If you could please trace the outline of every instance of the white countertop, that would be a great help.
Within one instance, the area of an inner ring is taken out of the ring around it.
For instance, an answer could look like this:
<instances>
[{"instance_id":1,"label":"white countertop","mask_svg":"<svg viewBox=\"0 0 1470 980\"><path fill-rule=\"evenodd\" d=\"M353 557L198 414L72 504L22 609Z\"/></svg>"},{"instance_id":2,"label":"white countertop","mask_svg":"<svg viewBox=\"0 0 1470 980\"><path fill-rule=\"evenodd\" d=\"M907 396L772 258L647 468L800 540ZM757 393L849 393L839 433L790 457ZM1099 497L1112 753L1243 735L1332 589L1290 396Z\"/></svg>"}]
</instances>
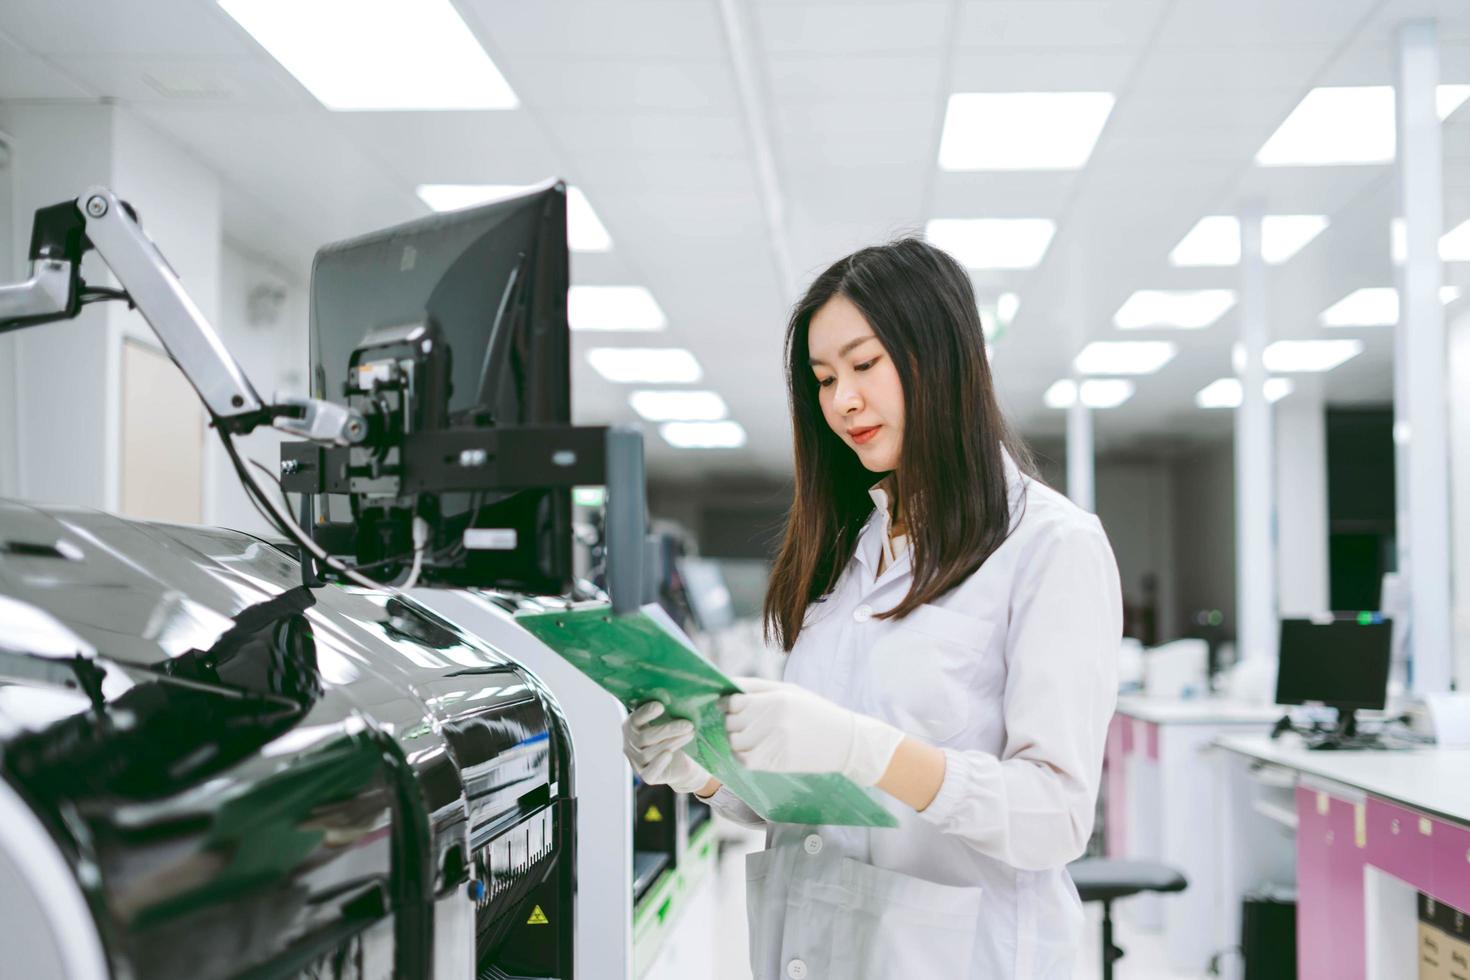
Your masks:
<instances>
[{"instance_id":1,"label":"white countertop","mask_svg":"<svg viewBox=\"0 0 1470 980\"><path fill-rule=\"evenodd\" d=\"M1470 749L1442 749L1431 746L1400 750L1311 751L1305 748L1298 737L1288 733L1275 742L1260 734L1221 735L1213 743L1222 749L1357 789L1364 793L1459 823L1470 824Z\"/></svg>"},{"instance_id":2,"label":"white countertop","mask_svg":"<svg viewBox=\"0 0 1470 980\"><path fill-rule=\"evenodd\" d=\"M1167 699L1132 694L1119 696L1116 710L1118 714L1157 724L1230 724L1271 725L1288 710L1274 705L1249 704L1216 697L1185 699Z\"/></svg>"}]
</instances>

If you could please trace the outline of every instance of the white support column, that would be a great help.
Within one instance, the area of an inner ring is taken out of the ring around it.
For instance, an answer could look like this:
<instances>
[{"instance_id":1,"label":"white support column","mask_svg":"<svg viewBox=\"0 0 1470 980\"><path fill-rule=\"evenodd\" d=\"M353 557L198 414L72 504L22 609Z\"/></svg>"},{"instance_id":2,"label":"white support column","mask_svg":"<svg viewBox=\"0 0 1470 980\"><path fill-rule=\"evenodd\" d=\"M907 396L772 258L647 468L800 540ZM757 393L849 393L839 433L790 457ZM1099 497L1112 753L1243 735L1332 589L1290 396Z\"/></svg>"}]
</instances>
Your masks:
<instances>
[{"instance_id":1,"label":"white support column","mask_svg":"<svg viewBox=\"0 0 1470 980\"><path fill-rule=\"evenodd\" d=\"M1092 410L1082 402L1080 390L1083 379L1075 378L1077 394L1067 413L1066 436L1067 464L1067 493L1072 502L1085 511L1095 512L1095 460Z\"/></svg>"},{"instance_id":2,"label":"white support column","mask_svg":"<svg viewBox=\"0 0 1470 980\"><path fill-rule=\"evenodd\" d=\"M1307 375L1296 379L1294 393L1273 407L1275 442L1275 472L1274 491L1277 542L1278 608L1282 617L1318 614L1330 609L1325 405L1319 376Z\"/></svg>"},{"instance_id":3,"label":"white support column","mask_svg":"<svg viewBox=\"0 0 1470 980\"><path fill-rule=\"evenodd\" d=\"M1418 694L1448 690L1451 675L1450 556L1447 383L1444 312L1438 295L1443 275L1437 249L1443 222L1443 184L1440 122L1435 108L1439 69L1436 25L1431 21L1416 21L1400 28L1397 97L1397 165L1401 207L1406 229L1406 255L1400 278L1400 316L1395 335L1395 358L1399 362L1395 433L1397 485L1400 489L1396 529L1400 572L1406 574L1410 597L1410 652L1413 668L1413 690Z\"/></svg>"},{"instance_id":4,"label":"white support column","mask_svg":"<svg viewBox=\"0 0 1470 980\"><path fill-rule=\"evenodd\" d=\"M1449 326L1449 376L1457 382L1450 385L1451 528L1453 533L1452 556L1452 575L1454 591L1454 630L1455 664L1453 674L1458 691L1470 691L1470 313L1465 313Z\"/></svg>"},{"instance_id":5,"label":"white support column","mask_svg":"<svg viewBox=\"0 0 1470 980\"><path fill-rule=\"evenodd\" d=\"M1240 338L1236 352L1236 370L1242 386L1242 402L1235 415L1237 646L1242 659L1267 658L1274 661L1277 649L1277 622L1272 473L1273 455L1270 407L1264 395L1265 371L1262 355L1269 338L1267 315L1266 270L1261 248L1262 205L1255 201L1244 206L1240 218L1241 256Z\"/></svg>"}]
</instances>

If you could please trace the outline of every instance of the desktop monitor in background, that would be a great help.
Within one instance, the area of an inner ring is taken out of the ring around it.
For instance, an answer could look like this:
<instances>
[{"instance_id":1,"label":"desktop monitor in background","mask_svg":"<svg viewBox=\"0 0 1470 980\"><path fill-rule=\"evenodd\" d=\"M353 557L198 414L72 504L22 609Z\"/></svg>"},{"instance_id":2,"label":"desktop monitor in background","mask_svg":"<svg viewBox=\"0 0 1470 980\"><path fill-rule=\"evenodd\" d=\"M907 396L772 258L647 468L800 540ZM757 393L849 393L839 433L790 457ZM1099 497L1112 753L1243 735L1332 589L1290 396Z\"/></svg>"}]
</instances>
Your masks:
<instances>
[{"instance_id":1,"label":"desktop monitor in background","mask_svg":"<svg viewBox=\"0 0 1470 980\"><path fill-rule=\"evenodd\" d=\"M1363 613L1329 620L1283 619L1281 624L1276 699L1280 705L1319 703L1339 710L1337 737L1328 741L1331 746L1356 737L1355 710L1382 710L1386 705L1392 629L1390 621L1375 613Z\"/></svg>"},{"instance_id":2,"label":"desktop monitor in background","mask_svg":"<svg viewBox=\"0 0 1470 980\"><path fill-rule=\"evenodd\" d=\"M494 203L429 217L322 248L314 260L310 294L310 348L313 397L340 401L364 340L423 322L448 349L448 364L426 428L567 425L571 422L567 294L569 273L564 184L551 181ZM572 575L570 490L537 488L505 492L448 492L411 498L377 498L367 506L356 495L330 494L317 502L315 535L332 551L357 554L359 563L405 561L412 555L411 524L415 509L432 511L435 535L421 581L466 586L494 584L536 592L563 592ZM515 536L466 532L513 527Z\"/></svg>"}]
</instances>

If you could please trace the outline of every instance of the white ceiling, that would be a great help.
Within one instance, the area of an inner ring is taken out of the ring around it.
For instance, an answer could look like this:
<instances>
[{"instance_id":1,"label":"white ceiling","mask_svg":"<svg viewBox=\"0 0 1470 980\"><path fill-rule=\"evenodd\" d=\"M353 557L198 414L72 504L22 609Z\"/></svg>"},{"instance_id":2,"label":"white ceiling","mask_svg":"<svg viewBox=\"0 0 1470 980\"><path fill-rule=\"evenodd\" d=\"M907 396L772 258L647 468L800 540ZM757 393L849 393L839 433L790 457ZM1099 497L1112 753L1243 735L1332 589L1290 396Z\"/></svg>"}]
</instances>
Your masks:
<instances>
[{"instance_id":1,"label":"white ceiling","mask_svg":"<svg viewBox=\"0 0 1470 980\"><path fill-rule=\"evenodd\" d=\"M612 253L574 255L577 282L648 285L671 320L664 334L577 335L574 402L582 421L634 421L623 387L607 384L584 365L579 352L592 345L687 345L751 436L744 451L676 451L649 437L650 462L662 474L790 471L779 349L792 290L848 250L921 228L928 217L1051 217L1060 227L1045 262L1035 271L975 274L981 296L1019 292L1021 312L994 350L993 365L1005 403L1024 432L1054 435L1063 423L1040 399L1084 341L1115 336L1111 315L1134 289L1235 286L1235 269L1173 269L1166 255L1199 218L1259 198L1274 212L1329 214L1333 226L1269 278L1272 331L1278 337L1321 336L1316 315L1356 287L1393 284L1387 230L1397 193L1390 166L1260 170L1252 155L1313 85L1392 83L1396 25L1415 16L1439 18L1443 82L1470 82L1470 5L1461 0L931 0L830 3L799 0L454 0L523 103L513 112L329 113L210 0L6 0L0 7L0 99L113 99L139 114L223 175L228 235L306 275L317 245L426 213L413 191L418 183L528 183L556 173L584 189L616 242ZM981 90L1107 90L1119 99L1087 168L1075 173L940 173L935 162L947 94ZM1195 410L1193 392L1227 373L1236 318L1230 313L1209 329L1174 336L1183 351L1161 374L1141 380L1132 402L1097 419L1102 446L1166 445L1227 433L1231 413ZM1317 382L1334 402L1389 398L1391 336L1385 329L1333 331L1366 340L1366 353ZM1446 227L1470 217L1470 107L1450 118L1445 131ZM1470 268L1445 268L1470 297Z\"/></svg>"}]
</instances>

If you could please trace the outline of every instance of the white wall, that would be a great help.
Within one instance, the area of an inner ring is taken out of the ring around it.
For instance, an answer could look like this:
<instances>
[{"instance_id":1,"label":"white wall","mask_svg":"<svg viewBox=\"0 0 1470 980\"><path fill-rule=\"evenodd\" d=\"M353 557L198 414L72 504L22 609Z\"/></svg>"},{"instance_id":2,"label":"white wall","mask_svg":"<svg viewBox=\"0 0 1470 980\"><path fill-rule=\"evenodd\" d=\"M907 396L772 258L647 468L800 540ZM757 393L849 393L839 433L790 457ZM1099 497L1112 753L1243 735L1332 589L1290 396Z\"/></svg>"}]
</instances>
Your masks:
<instances>
[{"instance_id":1,"label":"white wall","mask_svg":"<svg viewBox=\"0 0 1470 980\"><path fill-rule=\"evenodd\" d=\"M262 397L269 399L278 393L307 394L307 292L305 284L274 263L226 240L222 251L220 315L215 322L216 329ZM216 455L208 463L212 477L206 484L205 522L261 534L278 536L254 510L222 452L212 445ZM243 454L277 471L282 436L273 430L259 430L239 442Z\"/></svg>"},{"instance_id":2,"label":"white wall","mask_svg":"<svg viewBox=\"0 0 1470 980\"><path fill-rule=\"evenodd\" d=\"M218 177L176 145L124 110L113 113L113 139L110 184L114 192L133 206L145 232L159 248L206 319L217 320L220 308L221 231L221 191ZM161 345L141 314L119 303L107 304L110 332L106 423L109 430L103 462L106 509L126 512L129 507L119 491L124 467L136 469L148 466L147 457L127 458L122 453L124 425L133 424L121 410L122 342L125 337L161 349ZM207 495L216 471L204 463L221 454L212 431L202 427L198 430L205 440L202 444L169 446L191 467L204 467L202 484ZM203 509L196 505L162 517L183 521L196 521ZM146 484L152 474L132 472L133 485ZM150 433L133 433L133 445L147 440ZM204 419L203 406L193 407Z\"/></svg>"},{"instance_id":3,"label":"white wall","mask_svg":"<svg viewBox=\"0 0 1470 980\"><path fill-rule=\"evenodd\" d=\"M1470 691L1470 314L1464 314L1448 325L1450 420L1449 424L1451 535L1451 562L1453 614L1452 631L1454 650L1452 673L1459 691Z\"/></svg>"},{"instance_id":4,"label":"white wall","mask_svg":"<svg viewBox=\"0 0 1470 980\"><path fill-rule=\"evenodd\" d=\"M267 399L278 391L306 392L306 293L304 284L265 258L224 241L220 178L181 147L124 109L112 105L0 104L0 129L14 141L12 167L0 171L0 275L12 280L22 272L34 210L74 197L93 184L105 184L134 206L144 227L259 391ZM0 493L30 500L120 510L123 465L122 346L125 338L157 347L159 342L139 313L112 303L88 308L76 320L45 325L0 337ZM195 455L202 470L202 506L203 521L260 532L267 528L246 499L212 429L206 431L201 445L178 448ZM245 438L243 450L276 470L279 439L269 432ZM94 254L83 265L88 282L115 284ZM250 296L263 290L281 297L275 308L257 303L252 317ZM3 176L14 175L8 196Z\"/></svg>"},{"instance_id":5,"label":"white wall","mask_svg":"<svg viewBox=\"0 0 1470 980\"><path fill-rule=\"evenodd\" d=\"M108 375L110 341L107 314L99 307L90 307L74 320L24 330L14 335L12 372L15 400L13 423L0 437L9 440L15 457L14 495L29 500L100 507L108 504L103 462L109 451ZM36 209L74 197L91 184L111 179L114 108L95 104L0 104L0 126L14 138L11 239L13 256L23 256L28 251L31 216ZM84 263L83 272L91 281L108 282L93 255Z\"/></svg>"}]
</instances>

